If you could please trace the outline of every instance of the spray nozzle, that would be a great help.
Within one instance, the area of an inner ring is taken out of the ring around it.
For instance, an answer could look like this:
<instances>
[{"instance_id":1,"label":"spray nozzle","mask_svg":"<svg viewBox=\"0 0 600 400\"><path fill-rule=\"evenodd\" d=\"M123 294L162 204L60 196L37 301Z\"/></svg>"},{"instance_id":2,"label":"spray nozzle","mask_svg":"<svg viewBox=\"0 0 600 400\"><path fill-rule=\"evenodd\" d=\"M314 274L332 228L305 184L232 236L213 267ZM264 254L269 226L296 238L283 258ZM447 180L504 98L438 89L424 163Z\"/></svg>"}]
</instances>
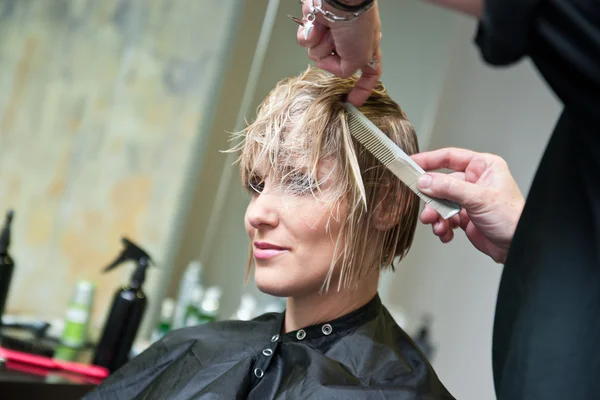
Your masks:
<instances>
[{"instance_id":1,"label":"spray nozzle","mask_svg":"<svg viewBox=\"0 0 600 400\"><path fill-rule=\"evenodd\" d=\"M4 226L0 238L0 253L5 253L8 249L10 244L11 230L11 226L14 214L13 210L9 210L6 215L5 220Z\"/></svg>"},{"instance_id":2,"label":"spray nozzle","mask_svg":"<svg viewBox=\"0 0 600 400\"><path fill-rule=\"evenodd\" d=\"M145 279L146 268L153 263L148 253L126 238L121 238L124 248L118 257L108 266L103 271L105 273L115 268L126 261L133 261L137 263L137 267L131 279L131 286L134 288L140 288Z\"/></svg>"}]
</instances>

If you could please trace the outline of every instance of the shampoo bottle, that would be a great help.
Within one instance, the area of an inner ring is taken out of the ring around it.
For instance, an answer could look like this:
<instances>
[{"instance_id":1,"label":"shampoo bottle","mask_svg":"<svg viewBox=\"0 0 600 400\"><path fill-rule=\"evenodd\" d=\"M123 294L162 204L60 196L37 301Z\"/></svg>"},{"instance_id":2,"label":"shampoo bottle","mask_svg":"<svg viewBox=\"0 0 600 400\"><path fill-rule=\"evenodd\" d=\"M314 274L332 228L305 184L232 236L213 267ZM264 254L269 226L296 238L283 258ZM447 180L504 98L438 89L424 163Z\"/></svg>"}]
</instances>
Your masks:
<instances>
[{"instance_id":1,"label":"shampoo bottle","mask_svg":"<svg viewBox=\"0 0 600 400\"><path fill-rule=\"evenodd\" d=\"M2 317L5 311L5 307L9 292L10 285L14 269L14 262L9 254L9 250L11 234L11 225L13 217L13 212L11 209L7 214L2 232L0 235L0 325L2 325Z\"/></svg>"},{"instance_id":2,"label":"shampoo bottle","mask_svg":"<svg viewBox=\"0 0 600 400\"><path fill-rule=\"evenodd\" d=\"M172 329L178 329L186 326L186 319L187 309L192 299L193 293L199 285L202 289L202 280L201 278L203 266L199 261L191 261L188 266L181 281L178 294L174 316L173 320Z\"/></svg>"},{"instance_id":3,"label":"shampoo bottle","mask_svg":"<svg viewBox=\"0 0 600 400\"><path fill-rule=\"evenodd\" d=\"M202 317L201 310L201 304L203 296L203 290L202 286L198 285L193 288L191 297L185 312L184 326L187 327L199 325L201 322Z\"/></svg>"},{"instance_id":4,"label":"shampoo bottle","mask_svg":"<svg viewBox=\"0 0 600 400\"><path fill-rule=\"evenodd\" d=\"M161 312L160 316L159 321L152 334L151 342L155 342L159 340L172 330L172 323L174 310L175 306L175 301L171 298L166 298L163 302L161 306Z\"/></svg>"},{"instance_id":5,"label":"shampoo bottle","mask_svg":"<svg viewBox=\"0 0 600 400\"><path fill-rule=\"evenodd\" d=\"M423 319L423 321L414 339L415 342L424 354L428 359L430 361L432 361L434 356L435 348L431 341L431 318L428 314Z\"/></svg>"},{"instance_id":6,"label":"shampoo bottle","mask_svg":"<svg viewBox=\"0 0 600 400\"><path fill-rule=\"evenodd\" d=\"M212 286L207 289L200 305L199 314L199 324L209 323L217 320L219 316L220 310L220 299L222 292L220 288L216 286Z\"/></svg>"},{"instance_id":7,"label":"shampoo bottle","mask_svg":"<svg viewBox=\"0 0 600 400\"><path fill-rule=\"evenodd\" d=\"M256 313L257 303L255 297L248 293L244 293L241 297L241 301L240 305L238 309L235 313L232 318L234 320L248 321L254 318Z\"/></svg>"},{"instance_id":8,"label":"shampoo bottle","mask_svg":"<svg viewBox=\"0 0 600 400\"><path fill-rule=\"evenodd\" d=\"M82 348L84 348L88 340L88 331L89 323L93 306L93 300L95 292L95 283L83 280L77 282L73 296L67 311L60 343L55 352L54 358L66 361L73 361L78 357Z\"/></svg>"},{"instance_id":9,"label":"shampoo bottle","mask_svg":"<svg viewBox=\"0 0 600 400\"><path fill-rule=\"evenodd\" d=\"M142 289L147 269L152 262L150 256L142 249L127 239L123 237L124 248L122 252L112 264L105 268L104 272L110 271L126 261L133 261L137 264L129 284L119 289L115 294L112 305L104 326L103 332L96 348L93 364L107 368L110 372L114 372L129 360L129 355L147 305L147 298Z\"/></svg>"}]
</instances>

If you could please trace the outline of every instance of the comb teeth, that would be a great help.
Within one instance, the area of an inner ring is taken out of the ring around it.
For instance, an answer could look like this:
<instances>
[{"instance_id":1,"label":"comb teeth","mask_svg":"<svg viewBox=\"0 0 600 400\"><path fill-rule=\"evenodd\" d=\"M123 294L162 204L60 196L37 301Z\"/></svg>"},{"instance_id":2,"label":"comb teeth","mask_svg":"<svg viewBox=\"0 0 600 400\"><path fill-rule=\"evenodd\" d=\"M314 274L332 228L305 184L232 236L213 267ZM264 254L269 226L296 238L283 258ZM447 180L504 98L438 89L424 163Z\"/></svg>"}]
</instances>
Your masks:
<instances>
[{"instance_id":1,"label":"comb teeth","mask_svg":"<svg viewBox=\"0 0 600 400\"><path fill-rule=\"evenodd\" d=\"M348 125L352 136L357 140L376 158L393 173L426 203L445 219L447 219L457 214L460 210L460 205L444 199L439 199L431 197L419 191L417 187L417 179L426 172L417 164L388 137L382 132L355 107L347 102L343 104L348 113Z\"/></svg>"},{"instance_id":2,"label":"comb teeth","mask_svg":"<svg viewBox=\"0 0 600 400\"><path fill-rule=\"evenodd\" d=\"M393 143L387 136L375 135L373 134L375 126L372 122L365 118L366 121L361 120L355 113L350 113L348 116L348 122L352 136L356 138L370 153L387 167L391 163L400 156L393 151L394 147L385 144L385 139L387 139L392 143ZM368 126L370 123L373 127Z\"/></svg>"}]
</instances>

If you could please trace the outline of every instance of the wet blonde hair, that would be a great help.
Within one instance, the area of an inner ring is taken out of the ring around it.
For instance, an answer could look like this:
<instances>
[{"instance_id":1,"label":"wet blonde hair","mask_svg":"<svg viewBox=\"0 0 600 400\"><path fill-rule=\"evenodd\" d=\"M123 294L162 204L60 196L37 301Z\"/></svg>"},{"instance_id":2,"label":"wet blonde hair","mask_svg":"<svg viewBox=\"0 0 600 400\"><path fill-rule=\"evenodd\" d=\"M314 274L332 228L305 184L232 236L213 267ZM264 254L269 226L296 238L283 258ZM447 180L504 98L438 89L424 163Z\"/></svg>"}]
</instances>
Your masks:
<instances>
[{"instance_id":1,"label":"wet blonde hair","mask_svg":"<svg viewBox=\"0 0 600 400\"><path fill-rule=\"evenodd\" d=\"M336 249L324 286L328 291L335 268L339 268L338 290L352 286L366 276L371 268L394 269L394 259L401 260L407 253L412 243L416 227L419 209L419 198L351 136L342 102L348 93L356 84L357 77L343 78L332 76L311 66L300 75L280 81L259 107L257 117L241 134L242 140L234 150L242 151L238 159L243 186L256 187L257 180L266 179L256 172L260 165L265 166L283 181L293 182L283 186L295 196L308 188L321 202L325 198L335 204L345 203L346 212L342 219L339 234L335 239ZM383 85L378 83L373 93L359 110L409 155L418 152L417 138L413 127L398 104L391 99ZM383 207L385 214L399 221L385 231L372 228L374 211L378 207ZM321 160L333 160L334 169L328 177L318 177L318 165ZM321 191L322 181L334 178L333 188L327 196L316 196ZM375 260L365 260L366 248L378 243ZM247 268L247 275L252 270L253 259L251 252ZM293 185L300 180L304 185Z\"/></svg>"}]
</instances>

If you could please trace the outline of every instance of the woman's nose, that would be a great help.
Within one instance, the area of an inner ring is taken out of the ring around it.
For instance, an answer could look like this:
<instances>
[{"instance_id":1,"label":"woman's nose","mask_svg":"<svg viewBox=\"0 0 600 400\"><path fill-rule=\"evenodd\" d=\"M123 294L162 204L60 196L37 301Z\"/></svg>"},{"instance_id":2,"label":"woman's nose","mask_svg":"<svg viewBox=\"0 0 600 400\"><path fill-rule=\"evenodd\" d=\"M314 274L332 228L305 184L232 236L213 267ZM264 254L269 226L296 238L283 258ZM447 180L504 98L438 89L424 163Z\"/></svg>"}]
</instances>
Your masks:
<instances>
[{"instance_id":1,"label":"woman's nose","mask_svg":"<svg viewBox=\"0 0 600 400\"><path fill-rule=\"evenodd\" d=\"M246 218L249 224L255 229L263 228L269 226L273 227L277 226L279 221L278 208L279 199L277 195L273 193L268 194L263 192L256 195L251 199L246 211Z\"/></svg>"}]
</instances>

